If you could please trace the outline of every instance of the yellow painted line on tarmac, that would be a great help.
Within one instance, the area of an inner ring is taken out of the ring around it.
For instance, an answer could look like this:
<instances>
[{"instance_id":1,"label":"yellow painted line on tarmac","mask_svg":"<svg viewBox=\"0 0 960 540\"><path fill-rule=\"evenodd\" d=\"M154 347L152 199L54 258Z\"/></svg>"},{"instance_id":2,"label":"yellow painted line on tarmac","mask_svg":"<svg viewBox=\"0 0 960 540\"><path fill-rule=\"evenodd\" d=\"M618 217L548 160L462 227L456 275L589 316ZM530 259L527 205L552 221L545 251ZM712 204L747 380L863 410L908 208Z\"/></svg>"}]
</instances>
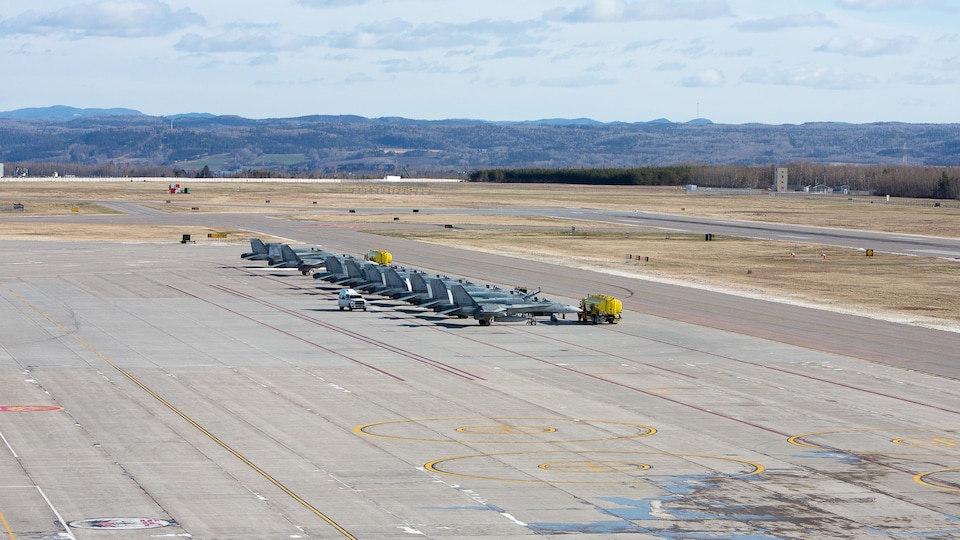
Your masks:
<instances>
[{"instance_id":1,"label":"yellow painted line on tarmac","mask_svg":"<svg viewBox=\"0 0 960 540\"><path fill-rule=\"evenodd\" d=\"M487 453L440 458L429 462L424 465L424 469L433 473L463 478L483 480L491 480L514 483L533 483L557 485L633 485L649 483L648 479L643 478L632 481L625 481L621 478L613 478L609 480L595 480L561 481L536 478L506 478L454 472L445 470L442 466L446 463L477 458L486 458L504 456L535 455L569 453L568 451L558 450L541 452L509 452ZM736 464L746 468L745 472L725 474L721 473L713 475L713 479L728 479L759 475L765 471L765 467L759 463L730 457L693 454L678 454L666 452L643 452L599 450L588 452L592 454L626 454L646 456L658 456L682 458L714 459ZM653 470L652 466L644 464L636 471L644 471ZM609 467L603 467L612 474L624 474L623 471L610 471ZM536 466L549 471L550 467ZM593 472L603 472L597 469Z\"/></svg>"},{"instance_id":2,"label":"yellow painted line on tarmac","mask_svg":"<svg viewBox=\"0 0 960 540\"><path fill-rule=\"evenodd\" d=\"M0 512L0 523L2 523L6 532L7 532L9 540L16 540L16 537L10 527L2 512Z\"/></svg>"},{"instance_id":3,"label":"yellow painted line on tarmac","mask_svg":"<svg viewBox=\"0 0 960 540\"><path fill-rule=\"evenodd\" d=\"M879 450L873 451L863 451L855 449L835 447L831 445L822 446L805 440L832 435L845 434L865 434L885 432L947 432L951 433L960 432L960 428L912 428L893 427L889 428L861 428L821 431L792 436L787 439L788 443L804 448L847 453L861 455L921 456L940 455L951 455L953 454L910 453L883 451ZM896 437L889 440L890 443L898 445L918 446L932 450L945 450L955 448L957 445L950 441L941 437L934 437L922 439L936 444L925 446L909 442L921 440L914 438Z\"/></svg>"},{"instance_id":4,"label":"yellow painted line on tarmac","mask_svg":"<svg viewBox=\"0 0 960 540\"><path fill-rule=\"evenodd\" d=\"M960 471L958 468L946 468L938 470L920 473L914 476L914 481L925 486L937 489L949 491L960 492L960 488L939 485L926 481L925 477L932 475L945 472L953 472Z\"/></svg>"},{"instance_id":5,"label":"yellow painted line on tarmac","mask_svg":"<svg viewBox=\"0 0 960 540\"><path fill-rule=\"evenodd\" d=\"M97 356L172 411L224 449L254 470L282 491L327 523L345 537L353 540L357 540L354 536L319 510L307 502L247 458L238 452L167 401L136 378L58 322L15 292L5 286L0 285L4 289L11 295L46 319L84 347ZM11 540L13 540L12 532L10 532Z\"/></svg>"},{"instance_id":6,"label":"yellow painted line on tarmac","mask_svg":"<svg viewBox=\"0 0 960 540\"><path fill-rule=\"evenodd\" d=\"M564 418L514 417L495 417L491 418L475 417L439 417L382 421L359 425L353 429L356 434L378 438L411 441L441 443L500 444L518 444L579 443L602 442L635 439L652 436L658 431L651 426L629 422ZM539 422L566 423L589 425L593 424L623 426L640 429L642 433L623 435L616 435L604 438L592 439L559 439L526 441L508 440L468 440L448 438L444 439L429 439L410 436L380 434L375 431L378 427L429 422L457 422L478 419L500 421L506 420L511 421L508 425L503 423L478 426L457 427L454 431L458 433L471 434L481 433L487 435L501 434L506 435L523 435L532 436L542 434L561 434L561 429L548 426L515 425L516 421L527 422L535 421Z\"/></svg>"}]
</instances>

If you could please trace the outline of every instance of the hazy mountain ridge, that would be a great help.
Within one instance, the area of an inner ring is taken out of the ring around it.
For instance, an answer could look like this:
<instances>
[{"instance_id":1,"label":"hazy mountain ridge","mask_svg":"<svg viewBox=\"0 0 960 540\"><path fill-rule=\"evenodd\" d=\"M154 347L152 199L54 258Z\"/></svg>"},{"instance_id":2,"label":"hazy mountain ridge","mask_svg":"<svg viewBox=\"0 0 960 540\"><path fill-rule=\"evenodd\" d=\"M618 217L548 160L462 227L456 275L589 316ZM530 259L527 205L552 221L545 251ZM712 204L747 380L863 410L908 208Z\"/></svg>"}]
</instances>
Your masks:
<instances>
[{"instance_id":1,"label":"hazy mountain ridge","mask_svg":"<svg viewBox=\"0 0 960 540\"><path fill-rule=\"evenodd\" d=\"M334 174L360 173L461 174L477 169L531 167L627 167L691 163L745 165L760 165L800 161L824 163L893 164L960 166L960 124L910 124L894 122L859 124L820 122L797 125L715 124L704 118L681 124L662 119L637 123L605 123L583 118L512 122L494 122L468 119L418 120L394 117L369 118L353 115L315 115L292 118L260 119L192 113L167 117L148 116L130 109L77 109L60 106L0 113L0 162L53 162L199 168L208 165L213 171L272 170Z\"/></svg>"}]
</instances>

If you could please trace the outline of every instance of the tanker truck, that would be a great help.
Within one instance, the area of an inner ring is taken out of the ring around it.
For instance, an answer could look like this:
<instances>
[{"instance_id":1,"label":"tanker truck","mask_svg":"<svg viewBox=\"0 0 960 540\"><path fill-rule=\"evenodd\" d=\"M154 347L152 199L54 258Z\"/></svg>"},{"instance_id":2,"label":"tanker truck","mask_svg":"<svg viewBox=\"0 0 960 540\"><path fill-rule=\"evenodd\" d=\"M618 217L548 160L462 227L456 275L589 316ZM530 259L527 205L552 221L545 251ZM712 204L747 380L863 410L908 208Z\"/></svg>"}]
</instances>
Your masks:
<instances>
[{"instance_id":1,"label":"tanker truck","mask_svg":"<svg viewBox=\"0 0 960 540\"><path fill-rule=\"evenodd\" d=\"M580 300L580 312L577 318L583 323L587 323L598 324L602 321L613 324L617 323L621 319L622 307L622 302L614 297L600 294L592 294Z\"/></svg>"},{"instance_id":2,"label":"tanker truck","mask_svg":"<svg viewBox=\"0 0 960 540\"><path fill-rule=\"evenodd\" d=\"M386 251L382 250L374 250L367 253L364 257L365 260L373 262L379 265L390 266L393 260L392 254Z\"/></svg>"}]
</instances>

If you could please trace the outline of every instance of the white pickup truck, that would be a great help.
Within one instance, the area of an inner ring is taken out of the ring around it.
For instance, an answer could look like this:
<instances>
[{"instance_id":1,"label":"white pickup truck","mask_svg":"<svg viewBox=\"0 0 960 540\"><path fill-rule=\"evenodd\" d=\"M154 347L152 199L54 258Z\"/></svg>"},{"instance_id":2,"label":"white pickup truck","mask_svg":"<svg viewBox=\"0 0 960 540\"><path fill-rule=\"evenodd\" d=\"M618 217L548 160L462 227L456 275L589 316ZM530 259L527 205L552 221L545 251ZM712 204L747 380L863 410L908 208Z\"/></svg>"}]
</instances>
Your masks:
<instances>
[{"instance_id":1,"label":"white pickup truck","mask_svg":"<svg viewBox=\"0 0 960 540\"><path fill-rule=\"evenodd\" d=\"M352 310L359 309L366 311L366 301L360 293L353 289L342 289L339 294L338 303L340 310L348 309Z\"/></svg>"}]
</instances>

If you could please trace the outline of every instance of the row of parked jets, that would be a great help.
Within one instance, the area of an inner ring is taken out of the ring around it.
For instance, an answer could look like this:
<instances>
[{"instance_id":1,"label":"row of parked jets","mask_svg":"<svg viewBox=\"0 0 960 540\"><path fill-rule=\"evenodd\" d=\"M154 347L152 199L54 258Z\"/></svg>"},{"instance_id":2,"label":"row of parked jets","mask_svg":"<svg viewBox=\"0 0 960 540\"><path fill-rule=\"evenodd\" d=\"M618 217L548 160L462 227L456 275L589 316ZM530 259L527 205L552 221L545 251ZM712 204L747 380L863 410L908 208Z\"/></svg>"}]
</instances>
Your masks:
<instances>
[{"instance_id":1,"label":"row of parked jets","mask_svg":"<svg viewBox=\"0 0 960 540\"><path fill-rule=\"evenodd\" d=\"M319 248L293 249L290 245L279 243L265 243L253 237L250 241L252 251L241 255L246 260L265 260L273 268L295 268L303 274L341 286L410 303L445 316L476 319L481 326L489 326L494 321L536 323L536 317L549 317L555 321L560 316L579 313L580 308L540 298L540 289L531 292L520 288L509 290L493 285L476 284L467 280L432 274L420 270L391 265L389 258L377 262L348 255L331 253Z\"/></svg>"}]
</instances>

